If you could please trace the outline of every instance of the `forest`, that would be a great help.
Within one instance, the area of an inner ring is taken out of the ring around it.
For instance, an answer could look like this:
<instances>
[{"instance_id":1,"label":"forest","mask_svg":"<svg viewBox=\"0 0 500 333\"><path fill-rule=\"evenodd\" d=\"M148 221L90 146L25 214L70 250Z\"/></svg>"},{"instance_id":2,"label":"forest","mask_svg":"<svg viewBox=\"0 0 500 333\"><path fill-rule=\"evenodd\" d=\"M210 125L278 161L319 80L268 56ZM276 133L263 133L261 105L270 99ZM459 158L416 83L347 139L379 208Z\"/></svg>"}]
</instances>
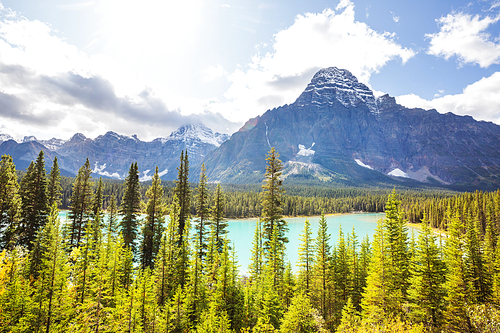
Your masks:
<instances>
[{"instance_id":1,"label":"forest","mask_svg":"<svg viewBox=\"0 0 500 333\"><path fill-rule=\"evenodd\" d=\"M171 184L162 183L157 170L151 182L140 184L137 162L132 164L125 182L94 180L88 158L75 178L61 177L56 158L47 174L43 153L23 172L17 171L10 155L2 156L0 165L0 332L420 332L500 332L500 247L497 242L500 229L500 191L464 193L433 191L371 189L285 188L281 175L284 168L274 147L267 155L265 176L261 187L240 187L210 183L203 165L198 183L189 182L189 164L187 152L181 154L177 180ZM324 214L350 211L385 212L385 217L379 221L373 239L358 239L354 229L331 236ZM258 216L254 231L251 264L246 275L240 274L237 255L227 240L227 218ZM286 258L287 230L286 216L321 214L317 235L313 235L309 221L305 221L298 251L299 263L295 272ZM407 222L421 224L420 233L409 234ZM69 208L68 221L59 220L59 209ZM438 235L434 228L442 229L445 236Z\"/></svg>"}]
</instances>

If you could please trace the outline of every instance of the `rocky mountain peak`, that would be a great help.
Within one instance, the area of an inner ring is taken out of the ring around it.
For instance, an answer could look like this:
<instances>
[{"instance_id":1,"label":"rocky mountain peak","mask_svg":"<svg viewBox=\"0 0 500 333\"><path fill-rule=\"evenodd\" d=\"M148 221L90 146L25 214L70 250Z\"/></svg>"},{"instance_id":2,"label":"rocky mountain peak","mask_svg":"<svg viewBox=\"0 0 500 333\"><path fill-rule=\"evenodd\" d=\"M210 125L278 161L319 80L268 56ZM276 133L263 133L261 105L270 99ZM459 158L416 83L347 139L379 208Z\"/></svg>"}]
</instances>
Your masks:
<instances>
[{"instance_id":1,"label":"rocky mountain peak","mask_svg":"<svg viewBox=\"0 0 500 333\"><path fill-rule=\"evenodd\" d=\"M24 136L23 140L21 141L24 143L28 142L37 141L37 138L34 136Z\"/></svg>"},{"instance_id":2,"label":"rocky mountain peak","mask_svg":"<svg viewBox=\"0 0 500 333\"><path fill-rule=\"evenodd\" d=\"M198 140L204 143L215 145L217 147L229 138L228 134L215 133L209 128L202 124L189 124L191 125L186 125L179 128L175 131L171 133L169 137L165 140L175 140L190 141L194 141Z\"/></svg>"},{"instance_id":3,"label":"rocky mountain peak","mask_svg":"<svg viewBox=\"0 0 500 333\"><path fill-rule=\"evenodd\" d=\"M304 91L296 101L299 105L312 104L332 104L336 101L338 101L347 108L356 106L361 103L365 103L371 113L378 113L378 109L376 101L372 91L364 84L358 81L356 77L350 72L344 69L340 69L336 67L322 69L316 73Z\"/></svg>"}]
</instances>

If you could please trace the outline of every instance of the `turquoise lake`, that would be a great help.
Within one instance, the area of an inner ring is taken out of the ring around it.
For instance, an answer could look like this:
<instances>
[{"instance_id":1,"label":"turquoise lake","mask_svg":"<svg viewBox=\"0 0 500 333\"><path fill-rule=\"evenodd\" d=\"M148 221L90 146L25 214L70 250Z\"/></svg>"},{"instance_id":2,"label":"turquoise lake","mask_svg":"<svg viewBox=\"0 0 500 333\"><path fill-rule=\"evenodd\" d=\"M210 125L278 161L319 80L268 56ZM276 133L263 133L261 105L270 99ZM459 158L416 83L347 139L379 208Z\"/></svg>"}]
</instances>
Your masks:
<instances>
[{"instance_id":1,"label":"turquoise lake","mask_svg":"<svg viewBox=\"0 0 500 333\"><path fill-rule=\"evenodd\" d=\"M347 234L352 232L353 226L360 243L367 234L372 241L377 221L385 217L385 213L351 213L353 214L331 215L326 217L328 225L328 230L330 234L330 245L334 245L338 239L340 227L341 228L347 241ZM228 220L229 224L229 232L228 236L236 250L241 273L246 273L250 262L252 243L257 219L241 219L239 220ZM289 242L286 246L287 250L287 261L290 261L294 270L296 270L296 262L298 257L297 250L299 246L299 239L304 227L305 217L299 217L297 218L286 218L288 225L289 231L287 235ZM310 222L313 235L311 236L316 237L318 228L318 222L321 216L307 217ZM64 211L60 213L61 220L65 220L68 212Z\"/></svg>"},{"instance_id":2,"label":"turquoise lake","mask_svg":"<svg viewBox=\"0 0 500 333\"><path fill-rule=\"evenodd\" d=\"M328 231L331 235L330 240L331 247L336 243L341 228L347 241L347 234L352 232L353 226L360 243L367 234L372 241L377 221L385 217L385 213L354 213L348 214L326 216L328 227ZM246 273L250 262L252 243L257 219L247 219L243 220L229 220L229 238L234 244L237 254L241 272ZM287 235L289 242L286 246L287 250L287 261L290 261L294 270L296 270L296 262L298 258L298 251L300 234L303 232L306 217L299 217L297 218L287 218L289 231ZM315 239L318 229L318 223L320 216L307 217L311 225L312 235Z\"/></svg>"}]
</instances>

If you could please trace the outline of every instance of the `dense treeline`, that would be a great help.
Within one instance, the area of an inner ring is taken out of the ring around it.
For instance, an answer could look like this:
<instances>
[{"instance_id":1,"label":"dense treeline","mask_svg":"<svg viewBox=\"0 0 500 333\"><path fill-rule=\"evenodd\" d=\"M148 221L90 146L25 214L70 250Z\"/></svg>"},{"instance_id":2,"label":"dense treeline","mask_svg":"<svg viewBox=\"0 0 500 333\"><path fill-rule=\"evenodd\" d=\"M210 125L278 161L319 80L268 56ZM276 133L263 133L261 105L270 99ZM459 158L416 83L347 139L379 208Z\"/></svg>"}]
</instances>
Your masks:
<instances>
[{"instance_id":1,"label":"dense treeline","mask_svg":"<svg viewBox=\"0 0 500 333\"><path fill-rule=\"evenodd\" d=\"M188 184L189 166L187 153L182 153L175 186L166 192L157 171L146 187L139 184L138 163L133 163L124 184L92 180L88 159L73 181L69 199L69 221L62 224L58 217L58 205L62 204L64 191L56 160L47 176L42 151L18 183L12 157L2 156L0 167L0 332L367 332L494 332L500 329L500 300L499 191L491 193L480 192L451 196L423 194L414 198L408 193L391 192L380 205L385 209L386 217L379 222L373 240L359 240L354 230L330 235L324 214L320 219L318 232L314 236L306 219L300 239L298 269L295 274L285 255L288 241L285 211L293 207L293 198L307 202L312 196L285 195L281 177L283 167L276 151L272 149L268 154L265 178L260 192L226 192L219 184L211 190L203 167L196 189ZM231 205L231 197L240 199L241 206L252 203L242 199L257 196L260 219L256 222L249 275L240 276L236 254L226 239L227 227L224 208ZM314 209L333 200L345 200L345 205L362 204L362 197L371 198L375 204L384 194L345 189L318 196L308 204ZM410 236L406 227L407 217L422 221L422 229L418 236ZM447 236L441 240L430 229L431 224L447 228Z\"/></svg>"}]
</instances>

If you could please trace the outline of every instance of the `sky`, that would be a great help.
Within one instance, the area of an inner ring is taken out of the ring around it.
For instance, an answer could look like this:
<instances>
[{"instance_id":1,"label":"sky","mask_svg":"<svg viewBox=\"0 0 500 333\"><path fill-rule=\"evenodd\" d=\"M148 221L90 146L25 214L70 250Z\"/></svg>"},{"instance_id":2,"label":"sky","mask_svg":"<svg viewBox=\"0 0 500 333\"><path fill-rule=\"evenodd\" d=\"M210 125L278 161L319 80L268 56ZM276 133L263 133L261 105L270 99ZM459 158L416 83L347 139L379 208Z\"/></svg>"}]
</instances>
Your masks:
<instances>
[{"instance_id":1,"label":"sky","mask_svg":"<svg viewBox=\"0 0 500 333\"><path fill-rule=\"evenodd\" d=\"M298 1L202 0L179 1L163 0L0 0L0 132L19 139L32 134L39 139L61 138L68 139L78 131L91 139L110 130L125 135L136 135L144 141L167 136L180 126L192 123L203 123L217 132L234 133L249 119L281 105L293 103L319 69L334 66L349 70L378 95L390 94L402 105L472 116L476 119L500 123L500 1L423 0L419 1L375 0Z\"/></svg>"}]
</instances>

